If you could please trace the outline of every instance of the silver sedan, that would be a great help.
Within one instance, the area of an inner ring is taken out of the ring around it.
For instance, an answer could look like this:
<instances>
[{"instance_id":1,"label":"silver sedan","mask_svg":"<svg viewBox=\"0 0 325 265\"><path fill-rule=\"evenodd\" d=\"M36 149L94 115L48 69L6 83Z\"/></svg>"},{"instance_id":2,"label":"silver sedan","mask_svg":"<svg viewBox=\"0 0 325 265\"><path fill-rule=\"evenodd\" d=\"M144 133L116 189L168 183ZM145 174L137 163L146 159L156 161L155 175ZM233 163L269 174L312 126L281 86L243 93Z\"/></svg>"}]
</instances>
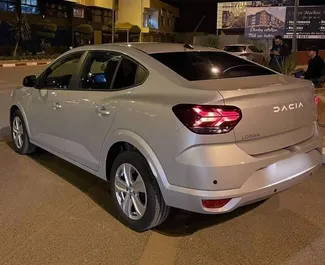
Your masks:
<instances>
[{"instance_id":1,"label":"silver sedan","mask_svg":"<svg viewBox=\"0 0 325 265\"><path fill-rule=\"evenodd\" d=\"M264 199L293 186L311 175L319 166L322 160L320 135L316 120L316 108L312 83L279 74L257 64L225 52L203 47L195 47L172 44L135 43L131 44L87 46L70 50L55 60L38 76L27 76L23 81L23 85L12 92L11 97L10 121L15 149L19 154L32 154L38 146L111 183L111 194L122 222L137 231L144 231L160 224L168 217L171 207L207 214L217 214L229 212L243 205Z\"/></svg>"}]
</instances>

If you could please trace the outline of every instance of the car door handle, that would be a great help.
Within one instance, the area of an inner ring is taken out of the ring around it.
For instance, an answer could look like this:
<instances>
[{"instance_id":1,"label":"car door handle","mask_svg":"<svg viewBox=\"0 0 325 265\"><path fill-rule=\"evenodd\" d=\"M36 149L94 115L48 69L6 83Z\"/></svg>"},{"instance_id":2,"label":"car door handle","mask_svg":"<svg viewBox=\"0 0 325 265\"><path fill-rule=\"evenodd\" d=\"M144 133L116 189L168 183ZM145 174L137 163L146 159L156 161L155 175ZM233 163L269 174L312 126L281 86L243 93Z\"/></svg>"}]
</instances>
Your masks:
<instances>
[{"instance_id":1,"label":"car door handle","mask_svg":"<svg viewBox=\"0 0 325 265\"><path fill-rule=\"evenodd\" d=\"M53 105L54 110L61 109L62 108L62 104L58 103L59 102L54 102Z\"/></svg>"},{"instance_id":2,"label":"car door handle","mask_svg":"<svg viewBox=\"0 0 325 265\"><path fill-rule=\"evenodd\" d=\"M96 111L98 114L106 116L110 114L110 110L109 112L105 107L100 107L96 109Z\"/></svg>"}]
</instances>

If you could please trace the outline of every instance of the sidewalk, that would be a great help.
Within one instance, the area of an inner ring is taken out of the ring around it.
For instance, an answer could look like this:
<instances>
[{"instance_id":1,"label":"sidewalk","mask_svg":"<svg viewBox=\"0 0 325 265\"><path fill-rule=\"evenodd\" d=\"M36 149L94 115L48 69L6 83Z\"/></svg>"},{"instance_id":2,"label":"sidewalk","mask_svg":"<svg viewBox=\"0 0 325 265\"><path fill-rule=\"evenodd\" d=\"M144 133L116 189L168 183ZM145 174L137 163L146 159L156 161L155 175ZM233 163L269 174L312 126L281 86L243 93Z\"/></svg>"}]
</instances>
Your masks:
<instances>
[{"instance_id":1,"label":"sidewalk","mask_svg":"<svg viewBox=\"0 0 325 265\"><path fill-rule=\"evenodd\" d=\"M24 61L22 60L20 61L16 60L13 60L9 61L0 61L0 68L10 67L25 66L34 66L45 65L49 64L52 60L28 60Z\"/></svg>"}]
</instances>

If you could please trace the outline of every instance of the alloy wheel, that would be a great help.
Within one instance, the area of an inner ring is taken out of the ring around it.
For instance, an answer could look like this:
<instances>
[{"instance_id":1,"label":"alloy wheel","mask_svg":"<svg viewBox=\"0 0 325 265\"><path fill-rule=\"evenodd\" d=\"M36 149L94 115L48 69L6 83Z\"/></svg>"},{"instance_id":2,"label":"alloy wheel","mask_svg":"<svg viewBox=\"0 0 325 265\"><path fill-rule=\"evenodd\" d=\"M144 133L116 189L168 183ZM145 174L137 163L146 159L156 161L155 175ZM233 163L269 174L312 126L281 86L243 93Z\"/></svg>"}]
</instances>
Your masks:
<instances>
[{"instance_id":1,"label":"alloy wheel","mask_svg":"<svg viewBox=\"0 0 325 265\"><path fill-rule=\"evenodd\" d=\"M145 185L142 176L134 166L128 163L122 163L118 168L116 172L114 185L115 189L115 195L117 199L119 205L125 215L129 218L133 220L138 220L142 218L145 213L147 205L147 193Z\"/></svg>"},{"instance_id":2,"label":"alloy wheel","mask_svg":"<svg viewBox=\"0 0 325 265\"><path fill-rule=\"evenodd\" d=\"M20 117L16 116L13 121L12 125L12 129L13 139L17 148L20 149L21 149L24 143L23 137L24 133L22 121L21 121Z\"/></svg>"}]
</instances>

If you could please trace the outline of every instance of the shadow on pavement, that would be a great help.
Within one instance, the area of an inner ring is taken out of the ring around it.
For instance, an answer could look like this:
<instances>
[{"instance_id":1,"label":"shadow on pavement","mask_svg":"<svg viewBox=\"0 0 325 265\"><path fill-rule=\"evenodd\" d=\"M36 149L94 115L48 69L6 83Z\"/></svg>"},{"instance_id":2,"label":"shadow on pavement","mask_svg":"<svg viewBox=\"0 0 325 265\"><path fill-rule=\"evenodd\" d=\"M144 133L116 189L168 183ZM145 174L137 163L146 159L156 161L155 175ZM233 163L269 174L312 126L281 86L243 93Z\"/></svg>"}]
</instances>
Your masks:
<instances>
[{"instance_id":1,"label":"shadow on pavement","mask_svg":"<svg viewBox=\"0 0 325 265\"><path fill-rule=\"evenodd\" d=\"M57 157L42 149L38 149L36 153L29 157L55 174L71 184L87 195L103 209L116 219L118 219L109 191L109 183L96 177L89 173ZM202 229L217 225L242 215L260 205L261 202L243 207L231 213L222 215L205 215L192 213L172 208L170 216L162 225L155 229L156 232L165 235L177 237L180 237L192 234ZM12 143L10 141L8 144L13 149Z\"/></svg>"},{"instance_id":2,"label":"shadow on pavement","mask_svg":"<svg viewBox=\"0 0 325 265\"><path fill-rule=\"evenodd\" d=\"M8 141L10 140L10 136L11 132L10 133L10 128L9 126L5 126L7 127L0 128L0 142Z\"/></svg>"},{"instance_id":3,"label":"shadow on pavement","mask_svg":"<svg viewBox=\"0 0 325 265\"><path fill-rule=\"evenodd\" d=\"M200 230L221 224L236 218L250 211L263 204L263 203L266 200L242 207L230 213L218 215L208 215L193 213L181 210L176 209L172 209L171 213L167 221L155 229L156 232L168 236L179 237L191 235Z\"/></svg>"},{"instance_id":4,"label":"shadow on pavement","mask_svg":"<svg viewBox=\"0 0 325 265\"><path fill-rule=\"evenodd\" d=\"M87 172L60 158L55 156L48 152L39 148L36 153L28 156L43 167L49 170L59 177L63 179L81 191L88 196L102 208L115 218L118 219L116 214L114 210L113 203L110 197L109 190L109 183L106 182ZM13 142L6 142L12 149L13 147Z\"/></svg>"}]
</instances>

